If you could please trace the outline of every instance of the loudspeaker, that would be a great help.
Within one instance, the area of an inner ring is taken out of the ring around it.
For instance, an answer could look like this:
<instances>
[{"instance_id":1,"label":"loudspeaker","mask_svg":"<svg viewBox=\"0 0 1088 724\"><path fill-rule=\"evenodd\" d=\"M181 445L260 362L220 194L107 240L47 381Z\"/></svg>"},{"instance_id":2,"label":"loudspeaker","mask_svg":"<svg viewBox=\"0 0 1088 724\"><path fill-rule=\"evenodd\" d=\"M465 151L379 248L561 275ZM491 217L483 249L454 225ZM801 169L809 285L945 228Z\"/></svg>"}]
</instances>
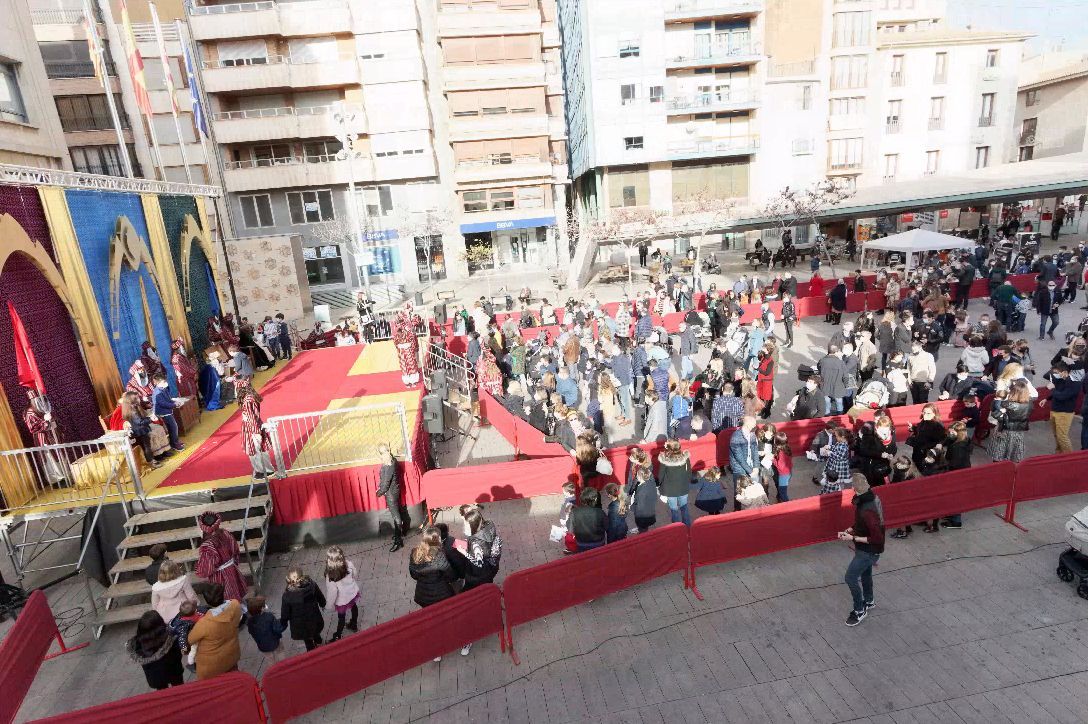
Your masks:
<instances>
[{"instance_id":1,"label":"loudspeaker","mask_svg":"<svg viewBox=\"0 0 1088 724\"><path fill-rule=\"evenodd\" d=\"M444 424L442 402L441 398L434 394L427 394L422 399L422 412L425 429L428 433L435 434L440 434L444 432Z\"/></svg>"},{"instance_id":2,"label":"loudspeaker","mask_svg":"<svg viewBox=\"0 0 1088 724\"><path fill-rule=\"evenodd\" d=\"M431 374L430 394L437 396L441 400L447 399L449 394L447 377L445 369L437 369Z\"/></svg>"},{"instance_id":3,"label":"loudspeaker","mask_svg":"<svg viewBox=\"0 0 1088 724\"><path fill-rule=\"evenodd\" d=\"M448 319L447 308L445 302L441 302L434 305L433 314L435 321L440 325L445 325Z\"/></svg>"}]
</instances>

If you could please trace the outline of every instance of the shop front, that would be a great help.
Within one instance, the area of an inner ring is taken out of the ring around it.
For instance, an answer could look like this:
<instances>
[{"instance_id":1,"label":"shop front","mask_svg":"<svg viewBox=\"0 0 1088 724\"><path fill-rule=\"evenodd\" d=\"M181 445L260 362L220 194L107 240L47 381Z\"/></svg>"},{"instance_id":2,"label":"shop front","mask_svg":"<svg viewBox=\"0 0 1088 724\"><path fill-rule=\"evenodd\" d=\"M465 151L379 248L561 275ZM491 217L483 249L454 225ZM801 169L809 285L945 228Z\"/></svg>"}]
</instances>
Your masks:
<instances>
[{"instance_id":1,"label":"shop front","mask_svg":"<svg viewBox=\"0 0 1088 724\"><path fill-rule=\"evenodd\" d=\"M464 237L466 250L479 250L468 255L468 270L470 275L493 269L522 269L531 267L540 269L555 264L554 233L555 217L541 217L528 219L462 224L460 230Z\"/></svg>"}]
</instances>

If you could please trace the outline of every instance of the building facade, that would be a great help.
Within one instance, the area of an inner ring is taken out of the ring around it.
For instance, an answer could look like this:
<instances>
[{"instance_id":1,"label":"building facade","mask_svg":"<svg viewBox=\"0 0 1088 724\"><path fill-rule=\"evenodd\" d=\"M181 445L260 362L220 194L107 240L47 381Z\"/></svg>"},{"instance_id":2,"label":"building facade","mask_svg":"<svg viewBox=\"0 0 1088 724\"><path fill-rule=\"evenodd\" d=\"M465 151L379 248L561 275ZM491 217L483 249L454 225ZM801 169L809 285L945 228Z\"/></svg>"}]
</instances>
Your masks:
<instances>
[{"instance_id":1,"label":"building facade","mask_svg":"<svg viewBox=\"0 0 1088 724\"><path fill-rule=\"evenodd\" d=\"M1038 56L1024 63L1021 70L1011 148L1007 151L1018 161L1049 157L1088 150L1088 55L1080 53L1056 53Z\"/></svg>"},{"instance_id":2,"label":"building facade","mask_svg":"<svg viewBox=\"0 0 1088 724\"><path fill-rule=\"evenodd\" d=\"M6 20L0 24L0 163L58 169L71 169L71 160L65 148L64 138L57 112L52 100L45 66L39 53L31 26L31 12L25 0L0 0L0 13Z\"/></svg>"}]
</instances>

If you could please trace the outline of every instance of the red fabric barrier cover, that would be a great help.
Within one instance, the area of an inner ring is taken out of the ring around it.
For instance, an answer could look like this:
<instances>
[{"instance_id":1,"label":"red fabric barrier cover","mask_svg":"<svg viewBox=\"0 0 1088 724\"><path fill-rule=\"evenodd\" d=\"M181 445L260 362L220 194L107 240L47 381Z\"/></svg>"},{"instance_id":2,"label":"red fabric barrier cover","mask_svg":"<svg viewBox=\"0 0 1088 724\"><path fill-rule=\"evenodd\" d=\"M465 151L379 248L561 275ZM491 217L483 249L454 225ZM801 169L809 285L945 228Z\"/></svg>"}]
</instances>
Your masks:
<instances>
[{"instance_id":1,"label":"red fabric barrier cover","mask_svg":"<svg viewBox=\"0 0 1088 724\"><path fill-rule=\"evenodd\" d=\"M341 640L275 664L261 678L271 720L279 724L353 694L450 652L466 644L503 631L502 596L496 584L486 584L442 602L383 623ZM188 717L192 719L191 707L186 707Z\"/></svg>"},{"instance_id":2,"label":"red fabric barrier cover","mask_svg":"<svg viewBox=\"0 0 1088 724\"><path fill-rule=\"evenodd\" d=\"M36 589L31 595L15 622L0 644L0 723L13 721L52 643L59 633L44 593Z\"/></svg>"},{"instance_id":3,"label":"red fabric barrier cover","mask_svg":"<svg viewBox=\"0 0 1088 724\"><path fill-rule=\"evenodd\" d=\"M480 415L491 423L502 436L514 446L516 454L534 458L545 457L568 456L567 451L559 443L549 443L544 441L544 433L530 425L527 421L515 416L490 394L481 389L479 393Z\"/></svg>"},{"instance_id":4,"label":"red fabric barrier cover","mask_svg":"<svg viewBox=\"0 0 1088 724\"><path fill-rule=\"evenodd\" d=\"M1017 466L1010 462L999 462L900 483L881 486L875 489L883 504L886 527L891 528L969 511L1006 505L1013 495L1014 481L1017 477Z\"/></svg>"},{"instance_id":5,"label":"red fabric barrier cover","mask_svg":"<svg viewBox=\"0 0 1088 724\"><path fill-rule=\"evenodd\" d=\"M691 558L694 567L705 566L834 540L837 533L849 526L854 515L850 500L851 492L810 497L766 507L714 516L704 516L695 520L690 530Z\"/></svg>"},{"instance_id":6,"label":"red fabric barrier cover","mask_svg":"<svg viewBox=\"0 0 1088 724\"><path fill-rule=\"evenodd\" d=\"M533 620L685 568L687 564L688 539L687 528L681 523L675 523L592 550L569 556L510 574L502 584L508 629Z\"/></svg>"},{"instance_id":7,"label":"red fabric barrier cover","mask_svg":"<svg viewBox=\"0 0 1088 724\"><path fill-rule=\"evenodd\" d=\"M182 686L148 693L35 721L52 724L88 724L104 722L123 724L143 724L150 721L159 724L191 724L195 720L205 724L259 724L265 721L257 681L249 673L233 672L202 681L195 681Z\"/></svg>"},{"instance_id":8,"label":"red fabric barrier cover","mask_svg":"<svg viewBox=\"0 0 1088 724\"><path fill-rule=\"evenodd\" d=\"M1030 458L1017 464L1015 485L1013 496L1014 502L1020 502L1088 492L1088 450L1057 455Z\"/></svg>"},{"instance_id":9,"label":"red fabric barrier cover","mask_svg":"<svg viewBox=\"0 0 1088 724\"><path fill-rule=\"evenodd\" d=\"M565 455L560 457L431 470L424 474L422 481L422 495L430 508L455 506L473 502L493 502L562 493L561 485L575 476L575 464L572 457Z\"/></svg>"}]
</instances>

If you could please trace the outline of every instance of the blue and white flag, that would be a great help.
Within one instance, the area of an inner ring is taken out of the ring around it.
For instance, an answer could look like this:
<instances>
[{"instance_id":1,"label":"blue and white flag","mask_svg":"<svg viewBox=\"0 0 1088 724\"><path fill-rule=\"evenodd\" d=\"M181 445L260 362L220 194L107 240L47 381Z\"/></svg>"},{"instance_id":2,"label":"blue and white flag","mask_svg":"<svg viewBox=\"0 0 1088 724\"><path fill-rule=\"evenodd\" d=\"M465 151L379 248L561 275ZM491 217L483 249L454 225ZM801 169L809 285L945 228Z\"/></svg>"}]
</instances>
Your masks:
<instances>
[{"instance_id":1,"label":"blue and white flag","mask_svg":"<svg viewBox=\"0 0 1088 724\"><path fill-rule=\"evenodd\" d=\"M206 116L203 109L198 88L195 68L188 44L183 42L182 45L187 77L191 98L192 111L195 124L205 137L209 137Z\"/></svg>"}]
</instances>

